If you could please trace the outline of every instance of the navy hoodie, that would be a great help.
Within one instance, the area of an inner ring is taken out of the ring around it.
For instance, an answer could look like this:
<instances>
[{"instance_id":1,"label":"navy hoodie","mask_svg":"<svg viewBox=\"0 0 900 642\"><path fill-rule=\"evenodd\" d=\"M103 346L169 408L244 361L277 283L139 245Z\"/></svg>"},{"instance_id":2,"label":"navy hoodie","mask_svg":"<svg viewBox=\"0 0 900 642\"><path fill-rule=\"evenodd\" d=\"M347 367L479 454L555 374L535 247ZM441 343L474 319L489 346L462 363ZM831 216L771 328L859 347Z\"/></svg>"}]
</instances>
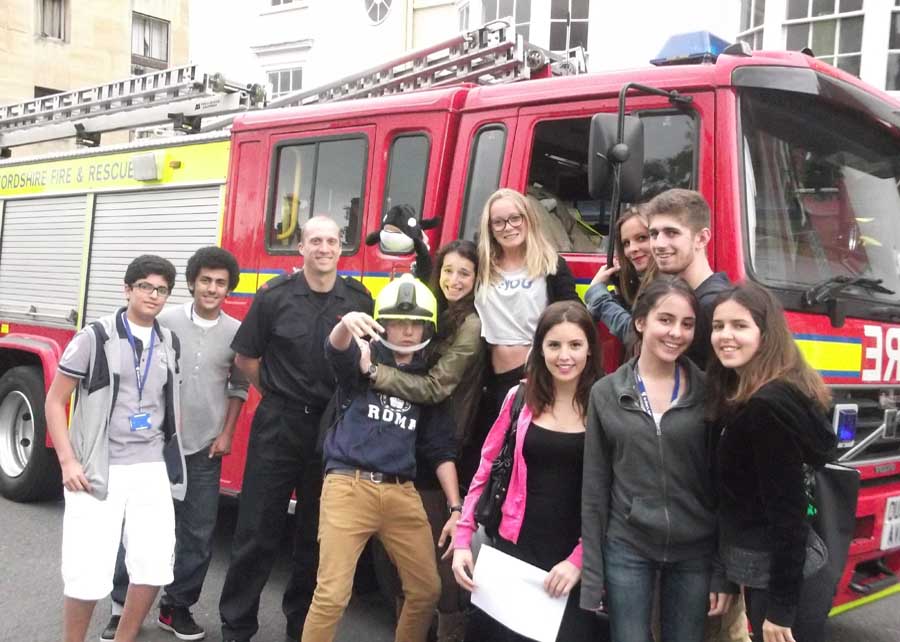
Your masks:
<instances>
[{"instance_id":1,"label":"navy hoodie","mask_svg":"<svg viewBox=\"0 0 900 642\"><path fill-rule=\"evenodd\" d=\"M439 411L440 406L426 406L374 390L359 370L360 351L354 340L346 351L337 350L326 339L325 356L332 364L343 399L349 399L349 404L334 430L327 436L324 446L325 471L337 468L354 468L400 476L411 480L416 478L416 452L434 468L444 462L455 460L456 452L452 415ZM372 343L373 362L395 367L411 373L425 372L427 367L421 351L415 354L412 363L407 366L397 366L392 352L380 343Z\"/></svg>"}]
</instances>

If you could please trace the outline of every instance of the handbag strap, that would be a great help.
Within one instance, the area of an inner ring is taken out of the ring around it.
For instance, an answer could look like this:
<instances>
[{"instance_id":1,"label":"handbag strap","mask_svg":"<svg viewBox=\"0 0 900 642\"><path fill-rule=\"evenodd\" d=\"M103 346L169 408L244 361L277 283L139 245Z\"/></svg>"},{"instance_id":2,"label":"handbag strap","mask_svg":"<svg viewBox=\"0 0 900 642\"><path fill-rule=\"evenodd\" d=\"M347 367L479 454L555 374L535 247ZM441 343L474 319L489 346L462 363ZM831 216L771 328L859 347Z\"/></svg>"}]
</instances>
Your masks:
<instances>
[{"instance_id":1,"label":"handbag strap","mask_svg":"<svg viewBox=\"0 0 900 642\"><path fill-rule=\"evenodd\" d=\"M506 440L510 442L513 446L517 428L518 419L525 404L525 385L520 383L517 389L514 397L510 415L510 421L507 431Z\"/></svg>"}]
</instances>

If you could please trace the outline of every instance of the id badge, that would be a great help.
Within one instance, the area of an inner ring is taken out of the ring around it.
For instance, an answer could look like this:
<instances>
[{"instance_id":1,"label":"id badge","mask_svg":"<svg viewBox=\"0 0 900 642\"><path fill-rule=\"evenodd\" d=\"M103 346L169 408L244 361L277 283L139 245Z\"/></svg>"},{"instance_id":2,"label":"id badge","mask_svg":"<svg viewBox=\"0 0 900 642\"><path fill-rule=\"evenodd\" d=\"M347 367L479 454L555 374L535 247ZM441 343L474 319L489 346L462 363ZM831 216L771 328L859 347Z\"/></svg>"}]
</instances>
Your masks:
<instances>
[{"instance_id":1,"label":"id badge","mask_svg":"<svg viewBox=\"0 0 900 642\"><path fill-rule=\"evenodd\" d=\"M145 412L143 413L137 413L131 416L130 417L130 428L132 432L134 432L151 428L150 414Z\"/></svg>"}]
</instances>

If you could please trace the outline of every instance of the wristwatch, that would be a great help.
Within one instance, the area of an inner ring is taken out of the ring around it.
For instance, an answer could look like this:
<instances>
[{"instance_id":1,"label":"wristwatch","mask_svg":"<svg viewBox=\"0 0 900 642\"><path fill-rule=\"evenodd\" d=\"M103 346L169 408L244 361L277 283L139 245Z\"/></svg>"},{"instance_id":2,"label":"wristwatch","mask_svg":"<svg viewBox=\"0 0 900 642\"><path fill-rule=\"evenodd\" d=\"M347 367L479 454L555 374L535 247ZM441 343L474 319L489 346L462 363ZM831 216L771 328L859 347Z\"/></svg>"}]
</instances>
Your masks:
<instances>
[{"instance_id":1,"label":"wristwatch","mask_svg":"<svg viewBox=\"0 0 900 642\"><path fill-rule=\"evenodd\" d=\"M370 380L374 380L377 373L377 364L373 363L369 365L366 375Z\"/></svg>"},{"instance_id":2,"label":"wristwatch","mask_svg":"<svg viewBox=\"0 0 900 642\"><path fill-rule=\"evenodd\" d=\"M454 505L448 506L449 513L452 514L453 512L457 512L461 513L463 508L464 507L460 504L461 505Z\"/></svg>"}]
</instances>

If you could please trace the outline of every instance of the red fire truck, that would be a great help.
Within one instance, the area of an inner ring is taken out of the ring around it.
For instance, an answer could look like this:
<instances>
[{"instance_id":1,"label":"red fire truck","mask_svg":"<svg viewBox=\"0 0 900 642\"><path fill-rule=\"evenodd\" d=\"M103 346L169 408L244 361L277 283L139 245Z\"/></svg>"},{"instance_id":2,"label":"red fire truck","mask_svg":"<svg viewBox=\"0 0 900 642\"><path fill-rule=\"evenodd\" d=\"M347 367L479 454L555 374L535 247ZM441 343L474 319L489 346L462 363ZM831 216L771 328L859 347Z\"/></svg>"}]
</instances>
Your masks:
<instances>
[{"instance_id":1,"label":"red fire truck","mask_svg":"<svg viewBox=\"0 0 900 642\"><path fill-rule=\"evenodd\" d=\"M473 238L486 196L502 185L534 195L547 229L584 290L606 256L613 190L626 201L641 201L671 186L698 189L713 207L711 264L735 280L752 279L772 289L783 303L799 347L833 389L842 463L860 469L862 484L850 554L835 603L835 613L900 591L900 277L900 102L805 53L757 52L705 38L701 49L671 51L646 69L501 82L532 67L546 70L541 52L508 38L499 50L475 31L448 48L405 58L402 65L280 100L279 109L252 110L227 119L232 131L40 158L0 161L0 373L0 491L17 500L37 499L56 489L55 456L45 442L42 402L63 347L78 327L119 303L123 268L136 253L155 252L175 259L178 268L197 245L216 241L239 257L243 278L227 304L229 313L242 319L259 284L302 263L297 253L298 226L311 215L328 214L342 226L341 272L359 277L374 291L412 260L361 242L393 204L408 203L422 219L441 217L441 225L429 232L432 249L456 237ZM223 492L239 493L250 417L256 402L251 398L222 473ZM603 161L623 151L609 148L624 114L622 129L630 152L615 181L608 178ZM622 349L602 330L607 369L618 362ZM17 132L42 132L41 125L5 129L0 111L0 148ZM200 122L184 117L180 124L202 129Z\"/></svg>"}]
</instances>

